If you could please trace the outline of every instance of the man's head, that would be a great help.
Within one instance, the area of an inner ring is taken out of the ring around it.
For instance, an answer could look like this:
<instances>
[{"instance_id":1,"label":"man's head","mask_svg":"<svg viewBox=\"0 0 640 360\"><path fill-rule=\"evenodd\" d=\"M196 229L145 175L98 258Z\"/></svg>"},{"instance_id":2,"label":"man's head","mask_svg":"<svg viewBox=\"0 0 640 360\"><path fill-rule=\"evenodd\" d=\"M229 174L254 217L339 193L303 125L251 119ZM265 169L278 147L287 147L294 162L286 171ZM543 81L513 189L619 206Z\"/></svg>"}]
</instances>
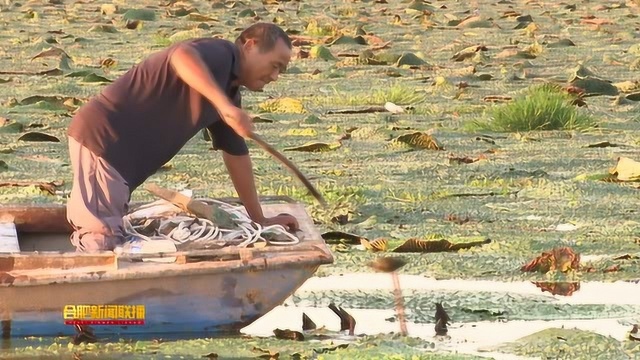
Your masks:
<instances>
[{"instance_id":1,"label":"man's head","mask_svg":"<svg viewBox=\"0 0 640 360\"><path fill-rule=\"evenodd\" d=\"M268 82L276 81L279 75L284 72L291 58L292 52L291 40L288 36L281 28L274 24L268 23L257 23L245 29L235 41L242 54L242 62L239 82L250 90L261 90Z\"/></svg>"}]
</instances>

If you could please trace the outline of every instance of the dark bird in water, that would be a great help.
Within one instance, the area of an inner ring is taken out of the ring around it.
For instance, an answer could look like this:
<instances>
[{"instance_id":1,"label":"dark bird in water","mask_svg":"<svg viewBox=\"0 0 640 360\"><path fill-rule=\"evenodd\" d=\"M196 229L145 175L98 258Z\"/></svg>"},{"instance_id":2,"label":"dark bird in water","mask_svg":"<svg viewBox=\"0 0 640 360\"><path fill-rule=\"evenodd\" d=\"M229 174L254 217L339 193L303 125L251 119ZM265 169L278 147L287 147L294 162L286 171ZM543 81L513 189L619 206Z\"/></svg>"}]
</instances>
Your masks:
<instances>
[{"instance_id":1,"label":"dark bird in water","mask_svg":"<svg viewBox=\"0 0 640 360\"><path fill-rule=\"evenodd\" d=\"M447 326L450 322L450 318L441 303L436 303L436 307L435 320L436 318L435 329L436 335L443 336L447 335L448 330Z\"/></svg>"}]
</instances>

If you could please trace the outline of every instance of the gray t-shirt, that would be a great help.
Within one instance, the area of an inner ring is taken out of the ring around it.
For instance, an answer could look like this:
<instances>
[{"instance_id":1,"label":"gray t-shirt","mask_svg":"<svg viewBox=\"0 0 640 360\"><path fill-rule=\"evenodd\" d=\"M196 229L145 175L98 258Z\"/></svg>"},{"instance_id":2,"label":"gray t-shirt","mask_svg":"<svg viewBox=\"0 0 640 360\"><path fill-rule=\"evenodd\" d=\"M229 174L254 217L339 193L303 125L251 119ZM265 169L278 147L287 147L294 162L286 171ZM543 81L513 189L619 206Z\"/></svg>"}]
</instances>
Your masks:
<instances>
[{"instance_id":1,"label":"gray t-shirt","mask_svg":"<svg viewBox=\"0 0 640 360\"><path fill-rule=\"evenodd\" d=\"M170 64L170 56L178 46L189 46L200 54L219 85L237 107L241 106L240 90L231 84L238 76L240 60L239 51L235 44L226 40L213 38L201 38L181 42L151 55L108 86L98 95L82 106L72 119L68 131L69 135L113 166L127 182L131 192L175 156L190 139L204 128L208 128L212 137L213 147L234 155L247 155L248 149L245 140L223 121L211 103L179 78Z\"/></svg>"}]
</instances>

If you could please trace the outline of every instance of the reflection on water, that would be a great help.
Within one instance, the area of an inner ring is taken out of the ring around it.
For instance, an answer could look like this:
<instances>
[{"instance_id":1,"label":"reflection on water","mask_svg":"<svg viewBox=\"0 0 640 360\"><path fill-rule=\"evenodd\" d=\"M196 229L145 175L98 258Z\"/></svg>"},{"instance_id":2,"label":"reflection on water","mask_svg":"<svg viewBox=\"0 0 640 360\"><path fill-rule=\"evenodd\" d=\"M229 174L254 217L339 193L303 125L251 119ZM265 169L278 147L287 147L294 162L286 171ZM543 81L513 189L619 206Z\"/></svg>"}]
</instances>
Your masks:
<instances>
[{"instance_id":1,"label":"reflection on water","mask_svg":"<svg viewBox=\"0 0 640 360\"><path fill-rule=\"evenodd\" d=\"M554 295L571 296L572 294L580 289L580 282L531 282L539 288L544 292L548 292Z\"/></svg>"}]
</instances>

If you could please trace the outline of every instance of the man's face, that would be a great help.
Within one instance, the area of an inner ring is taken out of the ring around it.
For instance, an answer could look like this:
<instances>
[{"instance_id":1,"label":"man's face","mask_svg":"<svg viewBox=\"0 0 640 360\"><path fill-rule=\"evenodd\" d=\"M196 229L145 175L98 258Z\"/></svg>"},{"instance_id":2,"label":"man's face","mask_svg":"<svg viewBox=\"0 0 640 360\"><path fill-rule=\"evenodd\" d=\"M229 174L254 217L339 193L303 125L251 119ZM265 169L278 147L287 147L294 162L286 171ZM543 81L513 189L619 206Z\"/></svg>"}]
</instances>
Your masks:
<instances>
[{"instance_id":1,"label":"man's face","mask_svg":"<svg viewBox=\"0 0 640 360\"><path fill-rule=\"evenodd\" d=\"M264 52L260 51L256 43L251 40L244 44L245 65L241 75L243 85L250 90L255 91L262 90L265 85L273 81L276 81L281 73L285 71L292 55L292 51L286 45L282 39L278 39L277 43L271 50Z\"/></svg>"}]
</instances>

